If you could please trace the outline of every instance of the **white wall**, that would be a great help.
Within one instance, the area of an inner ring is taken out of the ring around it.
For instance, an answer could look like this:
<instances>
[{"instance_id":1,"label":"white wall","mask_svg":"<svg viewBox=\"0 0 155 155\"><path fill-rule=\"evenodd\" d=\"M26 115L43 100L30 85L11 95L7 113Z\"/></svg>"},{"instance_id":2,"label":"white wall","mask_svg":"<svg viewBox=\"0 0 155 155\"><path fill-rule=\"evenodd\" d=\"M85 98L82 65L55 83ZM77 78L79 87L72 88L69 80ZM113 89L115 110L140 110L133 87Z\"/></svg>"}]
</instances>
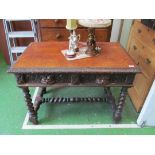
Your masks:
<instances>
[{"instance_id":1,"label":"white wall","mask_svg":"<svg viewBox=\"0 0 155 155\"><path fill-rule=\"evenodd\" d=\"M119 40L121 30L122 26L122 20L120 19L114 19L113 22L111 34L110 42L118 42Z\"/></svg>"},{"instance_id":2,"label":"white wall","mask_svg":"<svg viewBox=\"0 0 155 155\"><path fill-rule=\"evenodd\" d=\"M141 126L155 126L155 79L153 83L153 84L146 99L143 107L137 121L137 124Z\"/></svg>"},{"instance_id":3,"label":"white wall","mask_svg":"<svg viewBox=\"0 0 155 155\"><path fill-rule=\"evenodd\" d=\"M125 48L127 47L128 40L130 33L131 28L133 20L134 19L125 19L123 23L121 35L120 40L121 45Z\"/></svg>"}]
</instances>

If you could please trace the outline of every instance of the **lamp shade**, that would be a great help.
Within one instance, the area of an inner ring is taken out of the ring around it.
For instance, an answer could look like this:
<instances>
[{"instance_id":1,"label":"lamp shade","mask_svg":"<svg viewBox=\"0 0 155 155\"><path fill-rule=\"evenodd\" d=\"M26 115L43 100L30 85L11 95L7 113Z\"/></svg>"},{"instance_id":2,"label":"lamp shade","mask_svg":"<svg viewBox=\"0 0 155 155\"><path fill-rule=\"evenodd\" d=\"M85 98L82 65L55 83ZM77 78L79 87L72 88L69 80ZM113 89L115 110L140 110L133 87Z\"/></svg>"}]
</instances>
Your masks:
<instances>
[{"instance_id":1,"label":"lamp shade","mask_svg":"<svg viewBox=\"0 0 155 155\"><path fill-rule=\"evenodd\" d=\"M83 26L85 27L96 28L102 28L107 27L111 25L111 20L109 19L81 19L77 21L79 22L78 23Z\"/></svg>"},{"instance_id":2,"label":"lamp shade","mask_svg":"<svg viewBox=\"0 0 155 155\"><path fill-rule=\"evenodd\" d=\"M67 22L66 29L71 30L73 30L77 28L77 20L73 19L67 19Z\"/></svg>"}]
</instances>

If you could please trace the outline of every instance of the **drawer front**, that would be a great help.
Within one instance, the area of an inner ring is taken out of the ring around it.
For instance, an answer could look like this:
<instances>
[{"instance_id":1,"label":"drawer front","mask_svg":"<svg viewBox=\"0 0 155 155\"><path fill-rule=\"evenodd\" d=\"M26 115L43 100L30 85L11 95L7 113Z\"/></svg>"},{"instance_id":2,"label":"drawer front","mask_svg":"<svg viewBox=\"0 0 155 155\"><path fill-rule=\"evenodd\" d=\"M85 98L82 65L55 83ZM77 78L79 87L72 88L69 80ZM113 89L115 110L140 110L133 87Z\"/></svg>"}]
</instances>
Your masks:
<instances>
[{"instance_id":1,"label":"drawer front","mask_svg":"<svg viewBox=\"0 0 155 155\"><path fill-rule=\"evenodd\" d=\"M135 36L144 43L154 49L155 49L155 31L149 28L141 23L136 21L134 24L134 28L133 30L134 36Z\"/></svg>"},{"instance_id":2,"label":"drawer front","mask_svg":"<svg viewBox=\"0 0 155 155\"><path fill-rule=\"evenodd\" d=\"M153 51L147 47L143 46L142 50L141 48L141 53L139 57L139 65L142 71L147 77L152 79L154 77L155 71L155 52Z\"/></svg>"},{"instance_id":3,"label":"drawer front","mask_svg":"<svg viewBox=\"0 0 155 155\"><path fill-rule=\"evenodd\" d=\"M150 82L152 81L148 79L144 74L140 73L136 75L135 78L135 79L133 83L135 89L138 95L139 96L143 99L145 99L146 96L148 92L152 82Z\"/></svg>"},{"instance_id":4,"label":"drawer front","mask_svg":"<svg viewBox=\"0 0 155 155\"><path fill-rule=\"evenodd\" d=\"M41 40L44 41L48 41L52 40L57 41L67 41L69 36L69 31L65 29L58 29L46 28L42 28L41 31ZM95 31L96 41L109 41L109 30L107 29L96 29ZM80 34L80 41L87 41L88 33L87 29L78 29L76 30L77 34Z\"/></svg>"},{"instance_id":5,"label":"drawer front","mask_svg":"<svg viewBox=\"0 0 155 155\"><path fill-rule=\"evenodd\" d=\"M40 27L43 28L56 28L60 27L61 28L65 28L66 26L66 19L43 19L39 20ZM78 25L78 27L83 27L80 25Z\"/></svg>"},{"instance_id":6,"label":"drawer front","mask_svg":"<svg viewBox=\"0 0 155 155\"><path fill-rule=\"evenodd\" d=\"M136 64L140 63L139 62L139 53L140 55L141 44L138 42L139 41L134 38L132 38L130 45L129 51L128 51L131 57L132 57Z\"/></svg>"},{"instance_id":7,"label":"drawer front","mask_svg":"<svg viewBox=\"0 0 155 155\"><path fill-rule=\"evenodd\" d=\"M66 25L66 20L64 19L41 19L40 21L39 19L40 27L65 27Z\"/></svg>"},{"instance_id":8,"label":"drawer front","mask_svg":"<svg viewBox=\"0 0 155 155\"><path fill-rule=\"evenodd\" d=\"M46 28L42 28L41 31L41 40L44 41L52 41L50 40L59 41L67 41L69 36L69 32L67 30L63 29L54 29Z\"/></svg>"},{"instance_id":9,"label":"drawer front","mask_svg":"<svg viewBox=\"0 0 155 155\"><path fill-rule=\"evenodd\" d=\"M137 112L140 112L141 109L145 100L146 99L142 99L141 96L138 95L137 92L133 86L132 88L130 88L128 89L128 93L135 107Z\"/></svg>"},{"instance_id":10,"label":"drawer front","mask_svg":"<svg viewBox=\"0 0 155 155\"><path fill-rule=\"evenodd\" d=\"M57 85L61 84L62 85L67 85L72 86L70 85L83 86L121 86L123 85L128 86L132 86L135 75L136 74L129 73L131 74L125 74L117 73L113 74L109 73L101 74L86 74L78 73L80 74L74 73L42 73L34 74L28 73L26 74L17 74L16 77L18 85L27 85L32 86L37 85L44 86L53 85Z\"/></svg>"}]
</instances>

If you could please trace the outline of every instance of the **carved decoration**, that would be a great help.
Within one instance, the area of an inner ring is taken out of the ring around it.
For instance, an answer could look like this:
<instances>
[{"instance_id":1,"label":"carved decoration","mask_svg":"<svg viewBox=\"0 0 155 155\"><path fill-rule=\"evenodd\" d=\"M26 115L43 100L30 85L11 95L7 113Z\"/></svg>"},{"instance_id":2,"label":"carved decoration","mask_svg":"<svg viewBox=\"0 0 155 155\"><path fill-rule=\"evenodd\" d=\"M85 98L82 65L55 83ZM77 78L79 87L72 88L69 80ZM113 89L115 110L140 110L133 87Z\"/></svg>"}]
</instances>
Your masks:
<instances>
[{"instance_id":1,"label":"carved decoration","mask_svg":"<svg viewBox=\"0 0 155 155\"><path fill-rule=\"evenodd\" d=\"M38 124L37 116L37 112L35 110L32 102L31 95L30 95L28 87L21 87L22 90L24 94L26 104L28 108L29 114L29 120L34 124Z\"/></svg>"},{"instance_id":2,"label":"carved decoration","mask_svg":"<svg viewBox=\"0 0 155 155\"><path fill-rule=\"evenodd\" d=\"M25 78L23 74L16 74L16 79L18 84L24 84L25 82Z\"/></svg>"},{"instance_id":3,"label":"carved decoration","mask_svg":"<svg viewBox=\"0 0 155 155\"><path fill-rule=\"evenodd\" d=\"M72 85L77 84L80 82L79 79L79 75L75 74L74 74L72 75L71 76L71 84L74 84Z\"/></svg>"},{"instance_id":4,"label":"carved decoration","mask_svg":"<svg viewBox=\"0 0 155 155\"><path fill-rule=\"evenodd\" d=\"M102 85L106 85L110 83L109 79L110 81L110 76L106 75L101 75L103 76L97 76L96 81L97 84Z\"/></svg>"},{"instance_id":5,"label":"carved decoration","mask_svg":"<svg viewBox=\"0 0 155 155\"><path fill-rule=\"evenodd\" d=\"M125 84L129 85L133 83L134 78L135 74L126 74L116 73L110 74L112 73L100 74L87 74L81 73L77 74L65 73L58 74L58 73L44 74L39 73L37 74L30 73L28 74L23 75L23 74L16 74L17 82L19 85L31 83L32 84L40 84L40 83L45 85L60 84L68 84L77 85L93 84L104 86L104 85L121 84Z\"/></svg>"},{"instance_id":6,"label":"carved decoration","mask_svg":"<svg viewBox=\"0 0 155 155\"><path fill-rule=\"evenodd\" d=\"M102 97L54 97L50 98L44 98L42 99L42 103L62 103L73 102L77 103L78 102L103 102L104 100L104 98Z\"/></svg>"},{"instance_id":7,"label":"carved decoration","mask_svg":"<svg viewBox=\"0 0 155 155\"><path fill-rule=\"evenodd\" d=\"M121 117L122 113L123 107L124 106L127 93L127 91L128 87L122 87L119 99L118 104L116 110L114 114L114 119L117 123L118 122L120 121L122 116Z\"/></svg>"},{"instance_id":8,"label":"carved decoration","mask_svg":"<svg viewBox=\"0 0 155 155\"><path fill-rule=\"evenodd\" d=\"M52 75L48 75L46 76L42 76L41 81L42 84L54 84L55 82L55 80L53 76Z\"/></svg>"}]
</instances>

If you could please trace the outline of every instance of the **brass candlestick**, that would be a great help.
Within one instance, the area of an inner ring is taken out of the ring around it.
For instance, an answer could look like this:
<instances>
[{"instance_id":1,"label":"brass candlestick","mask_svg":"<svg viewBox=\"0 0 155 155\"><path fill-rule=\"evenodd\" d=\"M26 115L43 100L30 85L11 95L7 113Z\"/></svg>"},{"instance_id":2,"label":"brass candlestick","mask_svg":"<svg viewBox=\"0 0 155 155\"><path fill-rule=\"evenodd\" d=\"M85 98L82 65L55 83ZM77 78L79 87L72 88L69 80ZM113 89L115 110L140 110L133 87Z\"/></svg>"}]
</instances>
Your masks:
<instances>
[{"instance_id":1,"label":"brass candlestick","mask_svg":"<svg viewBox=\"0 0 155 155\"><path fill-rule=\"evenodd\" d=\"M86 27L88 27L88 31L89 35L88 33L87 45L87 49L86 54L90 56L94 56L98 55L101 51L101 48L97 46L95 36L95 29L98 28L102 28L107 27L111 25L111 20L105 19L82 19L78 20L78 23L83 26Z\"/></svg>"},{"instance_id":2,"label":"brass candlestick","mask_svg":"<svg viewBox=\"0 0 155 155\"><path fill-rule=\"evenodd\" d=\"M100 53L98 52L100 51L96 45L95 33L95 29L93 28L88 28L88 34L89 32L88 36L87 43L88 50L87 48L86 54L91 56L95 56Z\"/></svg>"}]
</instances>

